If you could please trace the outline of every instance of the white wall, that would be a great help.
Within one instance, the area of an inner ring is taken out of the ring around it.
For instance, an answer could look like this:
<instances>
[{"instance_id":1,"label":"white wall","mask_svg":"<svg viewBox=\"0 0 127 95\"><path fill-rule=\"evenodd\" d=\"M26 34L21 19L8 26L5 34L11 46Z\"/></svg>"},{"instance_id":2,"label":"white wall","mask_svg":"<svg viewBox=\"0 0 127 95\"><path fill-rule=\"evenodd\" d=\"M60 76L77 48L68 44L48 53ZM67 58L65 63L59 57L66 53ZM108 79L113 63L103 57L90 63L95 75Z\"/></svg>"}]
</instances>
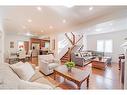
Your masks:
<instances>
[{"instance_id":1,"label":"white wall","mask_svg":"<svg viewBox=\"0 0 127 95\"><path fill-rule=\"evenodd\" d=\"M85 50L83 51L87 50L87 35L85 34L83 34L83 38L82 42L84 46L83 50Z\"/></svg>"},{"instance_id":2,"label":"white wall","mask_svg":"<svg viewBox=\"0 0 127 95\"><path fill-rule=\"evenodd\" d=\"M0 23L0 63L3 63L4 61L4 33L3 28L1 22Z\"/></svg>"},{"instance_id":3,"label":"white wall","mask_svg":"<svg viewBox=\"0 0 127 95\"><path fill-rule=\"evenodd\" d=\"M51 34L50 37L50 50L54 51L55 57L57 57L59 59L67 52L68 48L70 45L70 44L68 40L65 36L65 33L60 33L58 34ZM59 52L58 53L59 48L59 44L58 43L63 40L66 39L68 43L68 46L64 46L66 47L64 48ZM53 43L53 40L55 40L55 50L53 50L53 45L52 47Z\"/></svg>"},{"instance_id":4,"label":"white wall","mask_svg":"<svg viewBox=\"0 0 127 95\"><path fill-rule=\"evenodd\" d=\"M5 37L4 45L5 49L5 58L6 58L9 56L9 52L14 52L18 50L18 42L21 41L29 41L30 40L29 37L25 36L20 36L16 35L6 34ZM10 42L14 42L14 48L10 48Z\"/></svg>"},{"instance_id":5,"label":"white wall","mask_svg":"<svg viewBox=\"0 0 127 95\"><path fill-rule=\"evenodd\" d=\"M127 31L119 31L117 32L105 33L92 35L88 35L87 38L87 49L90 50L97 50L97 40L99 40L104 39L104 40L108 39L112 39L113 41L113 50L112 54L111 54L108 56L112 56L113 60L113 62L118 62L118 57L120 53L123 53L122 50L121 46L120 48L121 44L123 44L125 41L124 37L125 39L127 36Z\"/></svg>"}]
</instances>

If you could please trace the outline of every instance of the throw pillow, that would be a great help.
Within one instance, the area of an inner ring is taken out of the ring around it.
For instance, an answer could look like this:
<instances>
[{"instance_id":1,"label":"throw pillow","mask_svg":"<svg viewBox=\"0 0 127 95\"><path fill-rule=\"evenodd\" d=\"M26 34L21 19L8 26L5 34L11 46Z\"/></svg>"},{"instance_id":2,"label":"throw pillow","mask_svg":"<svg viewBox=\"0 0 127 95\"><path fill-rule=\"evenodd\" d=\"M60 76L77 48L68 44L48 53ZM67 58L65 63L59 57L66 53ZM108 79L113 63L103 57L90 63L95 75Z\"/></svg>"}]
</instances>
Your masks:
<instances>
[{"instance_id":1,"label":"throw pillow","mask_svg":"<svg viewBox=\"0 0 127 95\"><path fill-rule=\"evenodd\" d=\"M77 55L78 57L78 53L74 53L76 57Z\"/></svg>"},{"instance_id":2,"label":"throw pillow","mask_svg":"<svg viewBox=\"0 0 127 95\"><path fill-rule=\"evenodd\" d=\"M10 66L13 70L21 79L25 80L29 80L35 73L34 69L32 68L31 64L27 63L20 64L22 63L18 63L16 64L10 65Z\"/></svg>"},{"instance_id":3,"label":"throw pillow","mask_svg":"<svg viewBox=\"0 0 127 95\"><path fill-rule=\"evenodd\" d=\"M86 57L87 55L87 53L85 52L81 52L81 57Z\"/></svg>"},{"instance_id":4,"label":"throw pillow","mask_svg":"<svg viewBox=\"0 0 127 95\"><path fill-rule=\"evenodd\" d=\"M92 56L92 52L87 52L88 56Z\"/></svg>"},{"instance_id":5,"label":"throw pillow","mask_svg":"<svg viewBox=\"0 0 127 95\"><path fill-rule=\"evenodd\" d=\"M79 58L80 56L81 58L81 53L80 52L77 53Z\"/></svg>"}]
</instances>

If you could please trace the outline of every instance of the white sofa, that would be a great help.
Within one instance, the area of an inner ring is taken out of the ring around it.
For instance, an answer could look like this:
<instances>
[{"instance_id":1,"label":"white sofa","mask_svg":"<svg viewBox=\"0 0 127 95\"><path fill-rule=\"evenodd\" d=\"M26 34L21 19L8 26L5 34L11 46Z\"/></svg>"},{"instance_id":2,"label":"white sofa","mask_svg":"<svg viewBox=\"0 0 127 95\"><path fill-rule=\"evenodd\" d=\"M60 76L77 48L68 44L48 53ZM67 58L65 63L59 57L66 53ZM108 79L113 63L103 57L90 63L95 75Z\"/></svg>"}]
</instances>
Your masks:
<instances>
[{"instance_id":1,"label":"white sofa","mask_svg":"<svg viewBox=\"0 0 127 95\"><path fill-rule=\"evenodd\" d=\"M54 68L55 68L60 65L60 60L56 59L55 58L52 54L47 54L49 55L39 55L38 58L39 70L46 75L48 75L52 73L53 73Z\"/></svg>"},{"instance_id":2,"label":"white sofa","mask_svg":"<svg viewBox=\"0 0 127 95\"><path fill-rule=\"evenodd\" d=\"M5 63L1 64L0 65L0 89L60 89L60 88L56 86L51 83L45 78L44 79L44 75L37 71L36 72L29 81L25 81L20 79L17 75L9 66L9 64Z\"/></svg>"}]
</instances>

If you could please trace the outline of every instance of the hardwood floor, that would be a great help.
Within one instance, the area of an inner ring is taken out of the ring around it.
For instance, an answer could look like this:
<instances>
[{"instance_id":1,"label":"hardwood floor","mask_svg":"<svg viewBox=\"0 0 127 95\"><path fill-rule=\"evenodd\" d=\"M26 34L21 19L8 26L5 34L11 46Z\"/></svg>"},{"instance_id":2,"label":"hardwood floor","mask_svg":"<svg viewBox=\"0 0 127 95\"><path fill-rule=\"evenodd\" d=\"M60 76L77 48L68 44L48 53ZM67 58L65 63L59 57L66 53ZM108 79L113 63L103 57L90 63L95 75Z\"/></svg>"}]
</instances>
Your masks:
<instances>
[{"instance_id":1,"label":"hardwood floor","mask_svg":"<svg viewBox=\"0 0 127 95\"><path fill-rule=\"evenodd\" d=\"M117 63L113 63L112 65L107 66L106 70L104 71L105 70L101 70L94 68L92 68L92 73L90 77L89 89L91 90L92 89L96 90L105 89L103 90L108 89L122 89L122 85L120 81L120 73L118 69L118 65ZM77 85L76 84L61 77L57 76L57 78L55 82L53 79L53 74L45 77L48 79L50 80L48 81L50 81L59 87L63 88L64 89L77 89ZM81 89L87 89L86 86L86 82L82 82L84 83L82 84ZM79 67L77 68L84 69L84 67L83 67Z\"/></svg>"}]
</instances>

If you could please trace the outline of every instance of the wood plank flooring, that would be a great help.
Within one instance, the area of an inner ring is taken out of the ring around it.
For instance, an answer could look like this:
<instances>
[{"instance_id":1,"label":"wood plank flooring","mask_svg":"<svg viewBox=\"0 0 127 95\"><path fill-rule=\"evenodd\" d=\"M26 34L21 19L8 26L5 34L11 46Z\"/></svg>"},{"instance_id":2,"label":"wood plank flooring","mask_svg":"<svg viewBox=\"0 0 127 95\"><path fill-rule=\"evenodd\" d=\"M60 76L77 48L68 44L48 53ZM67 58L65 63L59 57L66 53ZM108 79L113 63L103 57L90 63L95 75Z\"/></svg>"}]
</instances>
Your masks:
<instances>
[{"instance_id":1,"label":"wood plank flooring","mask_svg":"<svg viewBox=\"0 0 127 95\"><path fill-rule=\"evenodd\" d=\"M108 89L112 90L115 89L113 90L118 89L122 89L122 85L120 81L120 71L118 69L118 64L116 63L112 63L112 65L107 66L106 70L104 71L105 70L101 70L94 68L92 68L92 73L90 77L90 81L89 88L90 90L94 89L92 90L98 90L102 89L103 90ZM53 84L54 82L57 86L62 88L63 89L73 89L71 90L77 89L77 85L74 83L70 81L66 80L63 78L58 76L56 81L54 80L53 79L53 74L50 75L45 77L50 80ZM83 82L82 86L81 87L82 91L84 88L85 90L87 89L86 86L86 82ZM84 69L84 67L83 67L79 67L77 68Z\"/></svg>"}]
</instances>

